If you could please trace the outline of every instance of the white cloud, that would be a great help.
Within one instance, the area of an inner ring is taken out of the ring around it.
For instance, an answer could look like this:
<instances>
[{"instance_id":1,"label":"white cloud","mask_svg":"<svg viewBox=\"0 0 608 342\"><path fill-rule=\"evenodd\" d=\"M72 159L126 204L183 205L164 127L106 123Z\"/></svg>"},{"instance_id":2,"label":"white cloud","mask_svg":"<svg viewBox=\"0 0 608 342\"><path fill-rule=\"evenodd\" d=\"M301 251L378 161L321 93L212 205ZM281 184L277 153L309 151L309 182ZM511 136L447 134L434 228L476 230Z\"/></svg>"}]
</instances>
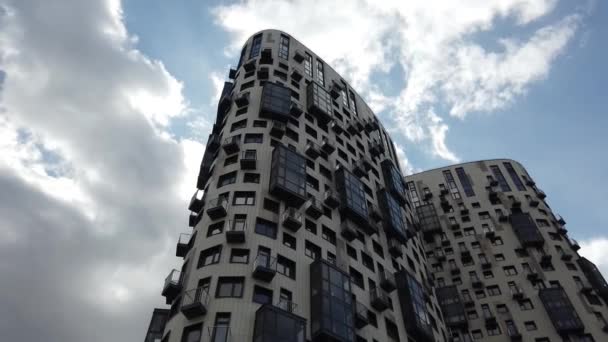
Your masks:
<instances>
[{"instance_id":1,"label":"white cloud","mask_svg":"<svg viewBox=\"0 0 608 342\"><path fill-rule=\"evenodd\" d=\"M590 239L579 241L581 248L578 253L587 258L594 263L601 271L604 277L608 279L608 237L598 237Z\"/></svg>"},{"instance_id":2,"label":"white cloud","mask_svg":"<svg viewBox=\"0 0 608 342\"><path fill-rule=\"evenodd\" d=\"M463 119L472 112L490 112L504 108L523 95L532 83L546 77L555 58L562 53L577 30L581 17L574 14L540 27L530 35L521 34L511 37L496 36L493 41L501 47L496 51L485 48L476 38L478 33L492 33L498 21L523 28L544 18L556 7L557 0L430 1L426 0L410 1L393 0L385 1L364 0L331 2L318 0L304 1L251 0L216 7L213 11L217 23L233 36L230 53L235 56L243 43L251 34L262 29L275 28L286 31L304 43L350 80L354 87L369 99L370 106L377 110L387 109L397 131L411 142L425 144L434 156L451 161L459 160L446 143L446 134L449 128L445 121L437 122L435 112L443 118L449 115ZM382 84L371 84L370 77L374 73L394 78L405 78L398 96L381 96ZM387 75L388 70L398 63L405 71L404 75Z\"/></svg>"},{"instance_id":3,"label":"white cloud","mask_svg":"<svg viewBox=\"0 0 608 342\"><path fill-rule=\"evenodd\" d=\"M41 334L49 341L129 341L139 338L145 330L153 306L161 303L160 291L163 279L172 264L178 265L178 259L171 258L178 234L187 229L187 201L195 188L196 174L205 146L193 140L176 140L168 130L172 119L189 113L188 104L182 96L182 83L173 77L161 63L140 53L124 25L121 2L117 0L80 1L66 0L49 2L29 0L0 0L0 69L5 73L0 92L0 255L3 283L0 306L12 308L10 315L1 317L0 330L8 340L38 340ZM69 323L56 315L57 304L71 314ZM90 322L105 334L94 334Z\"/></svg>"}]
</instances>

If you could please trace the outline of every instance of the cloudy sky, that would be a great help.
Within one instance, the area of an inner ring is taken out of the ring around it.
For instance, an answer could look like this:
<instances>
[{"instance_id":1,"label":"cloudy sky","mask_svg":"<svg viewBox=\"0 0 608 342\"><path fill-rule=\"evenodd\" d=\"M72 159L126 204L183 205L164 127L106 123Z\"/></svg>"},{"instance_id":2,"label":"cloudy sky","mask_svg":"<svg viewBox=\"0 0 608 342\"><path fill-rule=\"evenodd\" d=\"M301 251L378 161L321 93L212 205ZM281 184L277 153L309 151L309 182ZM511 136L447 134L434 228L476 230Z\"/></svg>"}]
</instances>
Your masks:
<instances>
[{"instance_id":1,"label":"cloudy sky","mask_svg":"<svg viewBox=\"0 0 608 342\"><path fill-rule=\"evenodd\" d=\"M220 87L245 38L264 28L281 28L303 42L345 76L376 111L386 127L391 127L407 173L464 161L506 156L521 161L548 195L550 205L567 220L570 234L583 242L582 252L608 271L608 206L606 145L608 57L608 5L602 1L533 0L389 1L266 0L242 1L90 0L0 0L0 308L0 337L13 341L81 342L142 340L153 308L162 304L160 293L164 276L181 261L173 257L178 234L187 231L187 202L195 186L196 170L201 159Z\"/></svg>"}]
</instances>

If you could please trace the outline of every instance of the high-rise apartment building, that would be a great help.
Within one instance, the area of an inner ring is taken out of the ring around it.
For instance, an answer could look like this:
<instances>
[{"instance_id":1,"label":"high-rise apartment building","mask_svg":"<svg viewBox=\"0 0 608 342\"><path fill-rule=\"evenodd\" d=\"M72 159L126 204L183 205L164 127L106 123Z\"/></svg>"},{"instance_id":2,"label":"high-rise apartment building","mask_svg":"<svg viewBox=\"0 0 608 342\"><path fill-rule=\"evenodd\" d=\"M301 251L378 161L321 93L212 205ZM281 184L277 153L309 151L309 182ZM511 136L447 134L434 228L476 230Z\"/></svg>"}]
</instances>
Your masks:
<instances>
[{"instance_id":1,"label":"high-rise apartment building","mask_svg":"<svg viewBox=\"0 0 608 342\"><path fill-rule=\"evenodd\" d=\"M410 341L467 341L473 338L494 341L601 341L608 337L605 318L608 285L593 264L577 255L578 244L567 238L563 220L555 218L544 201L544 196L518 162L504 160L470 163L403 177L391 138L365 102L330 66L294 38L277 30L266 30L253 35L244 46L236 69L231 69L219 101L216 120L208 140L197 183L198 189L189 205L191 233L180 235L175 255L183 258L182 268L169 272L161 292L171 310L155 312L148 337L166 342L309 341L361 342Z\"/></svg>"}]
</instances>

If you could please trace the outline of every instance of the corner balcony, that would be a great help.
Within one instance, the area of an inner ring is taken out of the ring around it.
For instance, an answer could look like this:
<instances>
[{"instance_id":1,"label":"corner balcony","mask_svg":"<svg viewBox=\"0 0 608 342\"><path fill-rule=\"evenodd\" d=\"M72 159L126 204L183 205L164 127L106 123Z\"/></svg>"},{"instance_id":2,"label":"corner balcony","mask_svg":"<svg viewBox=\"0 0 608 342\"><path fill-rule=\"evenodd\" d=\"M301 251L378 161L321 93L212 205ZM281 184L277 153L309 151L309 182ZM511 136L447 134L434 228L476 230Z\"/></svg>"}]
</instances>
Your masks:
<instances>
[{"instance_id":1,"label":"corner balcony","mask_svg":"<svg viewBox=\"0 0 608 342\"><path fill-rule=\"evenodd\" d=\"M284 212L282 216L282 225L291 231L296 232L300 229L303 223L302 214L295 208L287 208Z\"/></svg>"},{"instance_id":2,"label":"corner balcony","mask_svg":"<svg viewBox=\"0 0 608 342\"><path fill-rule=\"evenodd\" d=\"M276 120L271 122L270 133L270 135L278 139L280 139L284 136L286 129L285 123Z\"/></svg>"},{"instance_id":3,"label":"corner balcony","mask_svg":"<svg viewBox=\"0 0 608 342\"><path fill-rule=\"evenodd\" d=\"M389 306L389 302L388 295L380 288L371 288L370 290L370 294L371 306L378 311L382 312L382 311L386 310Z\"/></svg>"},{"instance_id":4,"label":"corner balcony","mask_svg":"<svg viewBox=\"0 0 608 342\"><path fill-rule=\"evenodd\" d=\"M202 218L202 213L196 213L192 212L191 214L190 212L188 223L189 221L189 227L193 227L194 228L199 223Z\"/></svg>"},{"instance_id":5,"label":"corner balcony","mask_svg":"<svg viewBox=\"0 0 608 342\"><path fill-rule=\"evenodd\" d=\"M245 222L241 221L232 221L228 220L225 227L225 231L226 239L227 243L244 243L246 238L245 236L246 234L247 226Z\"/></svg>"},{"instance_id":6,"label":"corner balcony","mask_svg":"<svg viewBox=\"0 0 608 342\"><path fill-rule=\"evenodd\" d=\"M188 209L192 212L196 213L200 212L203 207L204 203L203 202L202 195L203 191L197 190L193 195L189 204Z\"/></svg>"},{"instance_id":7,"label":"corner balcony","mask_svg":"<svg viewBox=\"0 0 608 342\"><path fill-rule=\"evenodd\" d=\"M241 93L236 97L234 101L238 108L243 107L248 105L250 101L249 99L250 97L250 93L248 92L245 92Z\"/></svg>"},{"instance_id":8,"label":"corner balcony","mask_svg":"<svg viewBox=\"0 0 608 342\"><path fill-rule=\"evenodd\" d=\"M296 62L301 63L304 61L305 57L304 52L298 49L298 50L295 51L293 58Z\"/></svg>"},{"instance_id":9,"label":"corner balcony","mask_svg":"<svg viewBox=\"0 0 608 342\"><path fill-rule=\"evenodd\" d=\"M182 305L180 310L184 315L184 316L190 320L198 318L206 315L208 306L209 296L207 289L202 287L192 289L184 292L182 299Z\"/></svg>"},{"instance_id":10,"label":"corner balcony","mask_svg":"<svg viewBox=\"0 0 608 342\"><path fill-rule=\"evenodd\" d=\"M276 274L276 258L266 255L261 254L256 257L253 263L253 270L252 274L253 278L257 279L264 282L271 282Z\"/></svg>"},{"instance_id":11,"label":"corner balcony","mask_svg":"<svg viewBox=\"0 0 608 342\"><path fill-rule=\"evenodd\" d=\"M295 117L298 118L299 118L304 111L300 105L292 101L290 105L290 114Z\"/></svg>"},{"instance_id":12,"label":"corner balcony","mask_svg":"<svg viewBox=\"0 0 608 342\"><path fill-rule=\"evenodd\" d=\"M173 269L165 279L164 288L163 286L162 294L166 299L166 304L171 304L175 298L179 295L182 290L181 277L181 272L175 269Z\"/></svg>"},{"instance_id":13,"label":"corner balcony","mask_svg":"<svg viewBox=\"0 0 608 342\"><path fill-rule=\"evenodd\" d=\"M319 157L320 153L320 149L318 145L314 143L309 141L310 142L307 142L305 149L305 154L310 158L314 160L315 160Z\"/></svg>"},{"instance_id":14,"label":"corner balcony","mask_svg":"<svg viewBox=\"0 0 608 342\"><path fill-rule=\"evenodd\" d=\"M228 200L224 197L219 197L209 201L207 205L206 212L209 217L213 220L217 220L217 219L225 217L227 213Z\"/></svg>"},{"instance_id":15,"label":"corner balcony","mask_svg":"<svg viewBox=\"0 0 608 342\"><path fill-rule=\"evenodd\" d=\"M368 315L368 308L358 301L354 300L353 303L355 315L355 326L357 329L361 329L369 324Z\"/></svg>"},{"instance_id":16,"label":"corner balcony","mask_svg":"<svg viewBox=\"0 0 608 342\"><path fill-rule=\"evenodd\" d=\"M305 214L315 219L318 219L323 213L323 209L319 202L313 197L311 197L305 202L304 206Z\"/></svg>"},{"instance_id":17,"label":"corner balcony","mask_svg":"<svg viewBox=\"0 0 608 342\"><path fill-rule=\"evenodd\" d=\"M396 289L396 284L394 275L389 272L385 270L381 270L379 271L380 283L380 287L389 293Z\"/></svg>"},{"instance_id":18,"label":"corner balcony","mask_svg":"<svg viewBox=\"0 0 608 342\"><path fill-rule=\"evenodd\" d=\"M357 236L357 231L353 223L347 220L346 220L341 223L341 229L340 234L343 238L349 242L352 242Z\"/></svg>"},{"instance_id":19,"label":"corner balcony","mask_svg":"<svg viewBox=\"0 0 608 342\"><path fill-rule=\"evenodd\" d=\"M220 145L220 140L219 136L215 133L211 133L213 134L210 134L207 142L207 147L210 151L215 152Z\"/></svg>"},{"instance_id":20,"label":"corner balcony","mask_svg":"<svg viewBox=\"0 0 608 342\"><path fill-rule=\"evenodd\" d=\"M240 161L240 165L242 170L255 170L257 167L257 154L256 150L246 150L248 151L243 151L242 154Z\"/></svg>"},{"instance_id":21,"label":"corner balcony","mask_svg":"<svg viewBox=\"0 0 608 342\"><path fill-rule=\"evenodd\" d=\"M325 136L322 140L321 147L322 151L328 154L334 153L333 152L337 149L336 148L333 142L331 141L326 137Z\"/></svg>"},{"instance_id":22,"label":"corner balcony","mask_svg":"<svg viewBox=\"0 0 608 342\"><path fill-rule=\"evenodd\" d=\"M238 136L232 136L234 137L226 138L223 143L222 147L226 154L228 155L233 154L239 151L240 149L240 137Z\"/></svg>"},{"instance_id":23,"label":"corner balcony","mask_svg":"<svg viewBox=\"0 0 608 342\"><path fill-rule=\"evenodd\" d=\"M578 242L576 241L578 240L573 239L569 239L569 240L571 247L574 251L578 251L580 248L580 246Z\"/></svg>"},{"instance_id":24,"label":"corner balcony","mask_svg":"<svg viewBox=\"0 0 608 342\"><path fill-rule=\"evenodd\" d=\"M331 190L326 190L324 193L324 204L332 209L334 209L338 207L340 203L337 194L333 193L335 192Z\"/></svg>"},{"instance_id":25,"label":"corner balcony","mask_svg":"<svg viewBox=\"0 0 608 342\"><path fill-rule=\"evenodd\" d=\"M546 198L546 196L545 192L539 189L537 189L536 193L538 198L542 199L541 200Z\"/></svg>"},{"instance_id":26,"label":"corner balcony","mask_svg":"<svg viewBox=\"0 0 608 342\"><path fill-rule=\"evenodd\" d=\"M191 242L192 236L191 234L183 233L182 232L179 236L178 242L176 248L176 256L179 257L185 257L191 248L192 246Z\"/></svg>"}]
</instances>

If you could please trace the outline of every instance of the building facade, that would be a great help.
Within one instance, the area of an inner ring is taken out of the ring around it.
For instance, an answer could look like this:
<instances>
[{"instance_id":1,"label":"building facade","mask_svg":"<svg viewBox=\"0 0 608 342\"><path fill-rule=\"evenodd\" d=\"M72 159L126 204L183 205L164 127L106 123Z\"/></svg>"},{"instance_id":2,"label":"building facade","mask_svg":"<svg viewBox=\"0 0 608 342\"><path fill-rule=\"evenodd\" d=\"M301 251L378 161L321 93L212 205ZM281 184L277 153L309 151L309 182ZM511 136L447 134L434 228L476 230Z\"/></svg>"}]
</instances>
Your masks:
<instances>
[{"instance_id":1,"label":"building facade","mask_svg":"<svg viewBox=\"0 0 608 342\"><path fill-rule=\"evenodd\" d=\"M608 285L595 266L576 252L581 248L576 241L568 237L564 219L554 214L546 201L546 195L536 184L523 166L513 160L498 159L466 163L432 170L405 177L410 200L419 218L427 265L434 276L435 291L441 306L445 323L455 341L481 340L486 341L608 341L607 315Z\"/></svg>"},{"instance_id":2,"label":"building facade","mask_svg":"<svg viewBox=\"0 0 608 342\"><path fill-rule=\"evenodd\" d=\"M472 163L403 177L391 138L363 99L323 60L287 33L267 29L252 36L243 47L237 67L230 71L219 101L216 120L208 140L197 182L197 189L188 207L191 232L180 234L175 253L184 263L166 277L162 293L170 307L162 334L152 333L163 342L290 341L382 342L387 341L466 341L472 337L498 341L546 339L551 342L568 335L600 341L606 337L606 283L593 264L576 255L577 244L566 237L562 221L556 220L527 173L518 163L507 160ZM553 230L536 227L543 218ZM496 163L503 177L493 172Z\"/></svg>"}]
</instances>

